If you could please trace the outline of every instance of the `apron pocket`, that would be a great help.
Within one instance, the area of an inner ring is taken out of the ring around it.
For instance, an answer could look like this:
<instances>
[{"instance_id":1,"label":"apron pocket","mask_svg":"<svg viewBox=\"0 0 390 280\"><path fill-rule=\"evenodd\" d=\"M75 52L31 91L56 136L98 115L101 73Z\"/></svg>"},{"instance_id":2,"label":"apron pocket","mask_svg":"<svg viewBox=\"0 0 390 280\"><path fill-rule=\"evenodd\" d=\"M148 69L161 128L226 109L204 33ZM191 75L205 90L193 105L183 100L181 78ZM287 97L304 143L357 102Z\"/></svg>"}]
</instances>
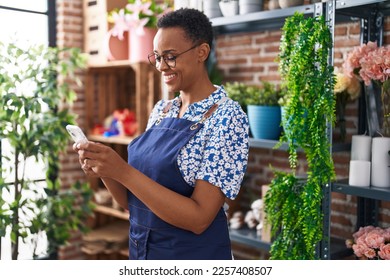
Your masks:
<instances>
[{"instance_id":1,"label":"apron pocket","mask_svg":"<svg viewBox=\"0 0 390 280\"><path fill-rule=\"evenodd\" d=\"M147 243L149 235L150 229L148 228L137 225L132 225L131 227L130 225L129 247L129 259L134 260L144 260L146 259L147 249Z\"/></svg>"}]
</instances>

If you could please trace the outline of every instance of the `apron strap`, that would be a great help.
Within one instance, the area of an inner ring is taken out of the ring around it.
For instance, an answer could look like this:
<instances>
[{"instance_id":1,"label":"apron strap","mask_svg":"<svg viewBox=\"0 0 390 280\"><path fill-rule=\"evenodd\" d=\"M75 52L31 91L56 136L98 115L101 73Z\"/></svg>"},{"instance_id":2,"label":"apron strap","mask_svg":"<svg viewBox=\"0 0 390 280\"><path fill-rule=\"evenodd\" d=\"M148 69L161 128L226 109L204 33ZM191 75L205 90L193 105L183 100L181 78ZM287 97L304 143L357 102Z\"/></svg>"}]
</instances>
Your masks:
<instances>
[{"instance_id":1,"label":"apron strap","mask_svg":"<svg viewBox=\"0 0 390 280\"><path fill-rule=\"evenodd\" d=\"M197 129L198 125L204 123L204 121L212 115L217 108L227 100L230 98L226 97L223 97L216 103L212 105L199 121L191 126L190 129L193 130ZM160 114L159 117L155 123L155 125L159 125L161 122L163 118L165 118L168 112L172 106L172 101L169 101L164 108Z\"/></svg>"},{"instance_id":2,"label":"apron strap","mask_svg":"<svg viewBox=\"0 0 390 280\"><path fill-rule=\"evenodd\" d=\"M209 109L198 122L192 125L191 125L190 129L193 130L197 129L197 128L199 124L203 124L205 120L211 116L216 110L219 106L223 104L228 98L229 97L225 97L227 96L223 97L216 103L212 105Z\"/></svg>"},{"instance_id":3,"label":"apron strap","mask_svg":"<svg viewBox=\"0 0 390 280\"><path fill-rule=\"evenodd\" d=\"M172 103L173 102L169 101L164 108L162 112L161 112L159 117L155 123L155 125L159 125L163 118L165 118L165 117L170 109L172 105Z\"/></svg>"}]
</instances>

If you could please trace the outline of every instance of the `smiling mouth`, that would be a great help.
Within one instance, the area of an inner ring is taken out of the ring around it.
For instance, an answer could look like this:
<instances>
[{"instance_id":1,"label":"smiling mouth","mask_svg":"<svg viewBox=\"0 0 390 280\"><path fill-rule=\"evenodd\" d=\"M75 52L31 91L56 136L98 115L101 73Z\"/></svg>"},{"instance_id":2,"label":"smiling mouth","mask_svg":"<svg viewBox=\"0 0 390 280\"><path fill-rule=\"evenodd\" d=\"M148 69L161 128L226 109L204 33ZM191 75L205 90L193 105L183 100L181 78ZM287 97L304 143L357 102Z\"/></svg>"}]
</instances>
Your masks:
<instances>
[{"instance_id":1,"label":"smiling mouth","mask_svg":"<svg viewBox=\"0 0 390 280\"><path fill-rule=\"evenodd\" d=\"M164 81L165 83L169 82L175 78L176 76L176 74L170 74L168 75L164 75Z\"/></svg>"}]
</instances>

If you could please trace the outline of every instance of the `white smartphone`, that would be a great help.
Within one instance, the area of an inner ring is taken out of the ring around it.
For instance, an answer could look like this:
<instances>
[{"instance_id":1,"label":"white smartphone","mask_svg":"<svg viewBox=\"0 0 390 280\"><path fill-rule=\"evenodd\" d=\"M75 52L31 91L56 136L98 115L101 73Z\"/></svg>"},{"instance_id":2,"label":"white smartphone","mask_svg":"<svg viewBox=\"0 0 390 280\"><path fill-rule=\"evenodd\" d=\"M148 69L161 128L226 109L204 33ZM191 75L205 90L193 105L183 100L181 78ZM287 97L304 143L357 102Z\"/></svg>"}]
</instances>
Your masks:
<instances>
[{"instance_id":1,"label":"white smartphone","mask_svg":"<svg viewBox=\"0 0 390 280\"><path fill-rule=\"evenodd\" d=\"M77 143L84 143L88 142L88 140L87 138L81 129L81 128L75 125L67 125L66 128L68 132L76 144Z\"/></svg>"}]
</instances>

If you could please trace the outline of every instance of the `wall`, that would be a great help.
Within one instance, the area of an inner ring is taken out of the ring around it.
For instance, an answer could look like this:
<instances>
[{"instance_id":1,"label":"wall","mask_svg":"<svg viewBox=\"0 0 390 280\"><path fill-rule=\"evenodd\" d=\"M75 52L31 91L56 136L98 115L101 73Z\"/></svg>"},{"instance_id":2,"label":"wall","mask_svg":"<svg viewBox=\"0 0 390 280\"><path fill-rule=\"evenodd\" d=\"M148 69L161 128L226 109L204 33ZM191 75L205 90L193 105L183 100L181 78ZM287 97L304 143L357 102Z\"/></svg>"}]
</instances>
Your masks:
<instances>
[{"instance_id":1,"label":"wall","mask_svg":"<svg viewBox=\"0 0 390 280\"><path fill-rule=\"evenodd\" d=\"M256 33L243 33L217 37L217 54L219 66L224 72L225 82L232 81L242 81L249 84L257 84L261 81L265 80L278 83L280 78L275 60L277 55L281 31L268 31ZM268 183L273 175L269 167L270 164L279 169L289 169L287 152L272 150L251 148L247 175L241 192L238 198L234 203L232 209L241 209L246 210L251 200L260 196L261 185ZM57 0L57 41L59 46L83 47L83 35L82 0ZM356 196L332 193L332 235L348 239L355 228L356 218ZM342 24L336 26L335 49L335 65L339 67L345 58L348 51L359 44L359 22L354 23ZM68 153L61 158L61 179L65 188L77 180L84 181L85 177L79 166L77 156L69 146ZM81 235L76 232L70 246L64 247L59 253L59 259L79 259L83 257L80 247ZM357 132L357 101L347 105L347 130L348 134L347 141ZM336 172L339 178L348 176L349 153L336 153L334 157ZM79 116L78 121L81 126L85 126L85 104L83 88L78 88L74 85L77 95L77 100L73 108L74 112ZM380 202L380 220L382 226L390 226L390 202ZM385 44L390 44L390 25L389 18L385 19ZM303 159L299 172L304 172L305 168ZM251 258L256 253L252 251L249 255L244 253L246 257ZM334 134L337 141L337 127Z\"/></svg>"},{"instance_id":2,"label":"wall","mask_svg":"<svg viewBox=\"0 0 390 280\"><path fill-rule=\"evenodd\" d=\"M82 0L57 0L57 43L58 47L74 47L83 48L83 21ZM72 150L70 144L65 155L61 156L61 164L60 177L63 188L66 188L77 181L82 182L86 180L78 162L77 154ZM75 232L70 242L70 246L65 246L59 251L58 258L61 259L83 259L83 255L81 251L81 235L79 232ZM85 121L85 108L84 91L83 87L79 87L71 81L66 81L70 84L77 94L77 99L72 109L74 113L78 115L77 121L83 128ZM83 70L77 74L83 77L84 75Z\"/></svg>"}]
</instances>

